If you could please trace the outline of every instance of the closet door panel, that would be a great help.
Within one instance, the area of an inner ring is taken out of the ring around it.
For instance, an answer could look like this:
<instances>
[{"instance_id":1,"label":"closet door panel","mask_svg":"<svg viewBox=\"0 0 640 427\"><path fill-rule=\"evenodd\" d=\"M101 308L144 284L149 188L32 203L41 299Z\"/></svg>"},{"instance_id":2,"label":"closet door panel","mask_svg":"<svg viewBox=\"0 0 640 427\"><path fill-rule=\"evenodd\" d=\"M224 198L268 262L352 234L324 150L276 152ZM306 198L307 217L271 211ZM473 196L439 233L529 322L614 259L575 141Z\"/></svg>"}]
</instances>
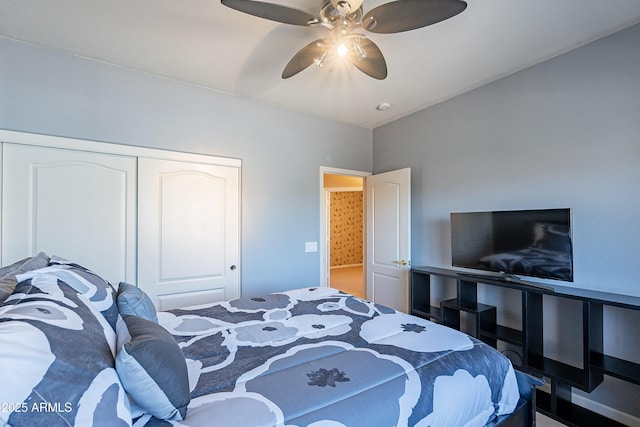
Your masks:
<instances>
[{"instance_id":1,"label":"closet door panel","mask_svg":"<svg viewBox=\"0 0 640 427\"><path fill-rule=\"evenodd\" d=\"M239 297L239 169L235 167L141 158L139 164L139 268L138 285L153 298L158 309L164 310L187 304L201 303Z\"/></svg>"},{"instance_id":2,"label":"closet door panel","mask_svg":"<svg viewBox=\"0 0 640 427\"><path fill-rule=\"evenodd\" d=\"M116 285L120 281L134 281L136 276L135 266L136 216L136 158L131 157L25 145L3 144L3 159L2 266L41 251L69 259L91 269Z\"/></svg>"}]
</instances>

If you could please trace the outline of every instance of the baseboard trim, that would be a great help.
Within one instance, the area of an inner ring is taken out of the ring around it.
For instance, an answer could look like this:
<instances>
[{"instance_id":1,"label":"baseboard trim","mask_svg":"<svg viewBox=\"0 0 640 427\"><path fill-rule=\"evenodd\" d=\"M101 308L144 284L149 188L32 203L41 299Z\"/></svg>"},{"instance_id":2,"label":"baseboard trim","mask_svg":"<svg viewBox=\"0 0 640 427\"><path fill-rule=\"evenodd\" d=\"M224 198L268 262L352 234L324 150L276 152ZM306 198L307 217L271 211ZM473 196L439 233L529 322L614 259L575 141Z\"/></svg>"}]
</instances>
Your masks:
<instances>
[{"instance_id":1,"label":"baseboard trim","mask_svg":"<svg viewBox=\"0 0 640 427\"><path fill-rule=\"evenodd\" d=\"M359 264L350 264L335 266L331 266L330 268L331 270L335 269L348 268L357 267L361 267L364 265L361 263L357 263Z\"/></svg>"},{"instance_id":2,"label":"baseboard trim","mask_svg":"<svg viewBox=\"0 0 640 427\"><path fill-rule=\"evenodd\" d=\"M640 418L634 416L598 402L594 401L576 393L572 393L571 396L572 403L610 419L630 427L640 427ZM537 388L549 394L551 389L549 382L548 382Z\"/></svg>"},{"instance_id":3,"label":"baseboard trim","mask_svg":"<svg viewBox=\"0 0 640 427\"><path fill-rule=\"evenodd\" d=\"M586 397L573 393L571 397L573 403L584 408L630 427L640 427L640 418L634 416L586 398Z\"/></svg>"}]
</instances>

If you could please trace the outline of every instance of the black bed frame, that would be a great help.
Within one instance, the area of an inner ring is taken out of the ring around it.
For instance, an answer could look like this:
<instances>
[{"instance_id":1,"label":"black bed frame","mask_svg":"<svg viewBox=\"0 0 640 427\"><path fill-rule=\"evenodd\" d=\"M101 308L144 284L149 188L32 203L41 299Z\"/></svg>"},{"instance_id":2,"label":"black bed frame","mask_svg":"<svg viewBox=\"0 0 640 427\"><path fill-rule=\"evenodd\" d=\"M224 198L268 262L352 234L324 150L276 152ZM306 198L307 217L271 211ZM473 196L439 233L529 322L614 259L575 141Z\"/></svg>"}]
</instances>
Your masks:
<instances>
[{"instance_id":1,"label":"black bed frame","mask_svg":"<svg viewBox=\"0 0 640 427\"><path fill-rule=\"evenodd\" d=\"M531 376L523 373L516 370L516 377L520 394L520 398L515 410L511 414L498 417L486 425L486 427L493 427L497 426L504 427L534 427L536 423L536 387L545 384L543 380Z\"/></svg>"}]
</instances>

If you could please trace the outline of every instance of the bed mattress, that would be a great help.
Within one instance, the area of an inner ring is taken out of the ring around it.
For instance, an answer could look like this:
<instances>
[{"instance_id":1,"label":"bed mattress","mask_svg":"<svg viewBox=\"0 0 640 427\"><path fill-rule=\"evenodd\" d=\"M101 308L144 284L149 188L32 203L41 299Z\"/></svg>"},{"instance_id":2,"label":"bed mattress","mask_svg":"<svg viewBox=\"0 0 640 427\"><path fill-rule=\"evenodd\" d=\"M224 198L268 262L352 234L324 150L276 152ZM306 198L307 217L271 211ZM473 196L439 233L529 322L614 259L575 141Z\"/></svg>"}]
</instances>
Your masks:
<instances>
[{"instance_id":1,"label":"bed mattress","mask_svg":"<svg viewBox=\"0 0 640 427\"><path fill-rule=\"evenodd\" d=\"M159 322L175 337L186 359L191 393L186 419L177 424L183 426L410 426L482 426L499 416L513 411L520 397L514 371L508 359L488 345L459 331L327 288L306 288L259 297L238 299L203 306L158 313ZM134 425L158 426L170 423L143 414Z\"/></svg>"}]
</instances>

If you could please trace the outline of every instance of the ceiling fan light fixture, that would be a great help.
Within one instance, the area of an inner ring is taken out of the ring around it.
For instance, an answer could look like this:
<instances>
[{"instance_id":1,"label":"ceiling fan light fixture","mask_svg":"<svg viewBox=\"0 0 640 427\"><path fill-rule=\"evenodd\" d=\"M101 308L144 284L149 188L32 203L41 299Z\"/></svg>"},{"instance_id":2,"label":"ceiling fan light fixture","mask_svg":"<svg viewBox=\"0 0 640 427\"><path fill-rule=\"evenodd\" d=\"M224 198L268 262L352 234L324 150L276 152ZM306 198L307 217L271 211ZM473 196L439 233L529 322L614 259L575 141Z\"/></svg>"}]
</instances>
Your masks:
<instances>
[{"instance_id":1,"label":"ceiling fan light fixture","mask_svg":"<svg viewBox=\"0 0 640 427\"><path fill-rule=\"evenodd\" d=\"M359 38L354 41L353 46L355 55L357 59L362 60L366 59L367 55L366 50L361 47L360 42L359 44L360 40Z\"/></svg>"},{"instance_id":2,"label":"ceiling fan light fixture","mask_svg":"<svg viewBox=\"0 0 640 427\"><path fill-rule=\"evenodd\" d=\"M341 42L337 47L336 51L338 55L338 56L343 57L347 55L348 51L348 49L344 42Z\"/></svg>"},{"instance_id":3,"label":"ceiling fan light fixture","mask_svg":"<svg viewBox=\"0 0 640 427\"><path fill-rule=\"evenodd\" d=\"M314 58L313 61L318 67L322 68L323 65L328 53L328 51L324 51L322 55L319 58L317 57Z\"/></svg>"},{"instance_id":4,"label":"ceiling fan light fixture","mask_svg":"<svg viewBox=\"0 0 640 427\"><path fill-rule=\"evenodd\" d=\"M362 29L379 34L390 34L413 30L437 23L452 18L466 9L467 3L463 0L394 0L377 6L365 13L362 6L364 0L324 0L318 14L314 15L302 10L261 0L220 0L223 5L247 14L277 22L294 25L305 26L320 25L330 32L329 36L308 44L296 53L287 64L282 73L282 78L287 79L297 74L314 63L321 68L328 57L330 62L340 58L343 63L349 63L368 76L378 80L384 80L388 73L386 62L381 50L372 40L361 34L355 34L353 30Z\"/></svg>"}]
</instances>

